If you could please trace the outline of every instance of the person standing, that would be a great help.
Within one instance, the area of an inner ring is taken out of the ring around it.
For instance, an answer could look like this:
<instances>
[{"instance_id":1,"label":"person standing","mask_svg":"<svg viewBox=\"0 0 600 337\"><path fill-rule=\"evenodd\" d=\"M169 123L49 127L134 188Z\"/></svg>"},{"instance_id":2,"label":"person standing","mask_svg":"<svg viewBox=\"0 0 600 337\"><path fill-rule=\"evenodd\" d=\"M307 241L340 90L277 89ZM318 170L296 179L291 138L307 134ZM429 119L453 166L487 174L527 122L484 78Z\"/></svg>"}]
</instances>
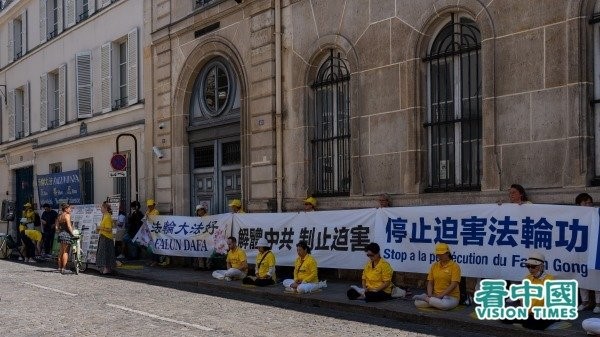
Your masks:
<instances>
[{"instance_id":1,"label":"person standing","mask_svg":"<svg viewBox=\"0 0 600 337\"><path fill-rule=\"evenodd\" d=\"M232 213L245 213L242 208L242 204L240 199L233 199L228 205L230 208Z\"/></svg>"},{"instance_id":2,"label":"person standing","mask_svg":"<svg viewBox=\"0 0 600 337\"><path fill-rule=\"evenodd\" d=\"M139 254L139 247L133 240L137 234L143 223L144 214L140 210L140 204L136 199L130 203L130 213L127 219L127 224L126 233L123 240L124 242L124 247L126 247L127 257L128 258L133 260L138 258Z\"/></svg>"},{"instance_id":3,"label":"person standing","mask_svg":"<svg viewBox=\"0 0 600 337\"><path fill-rule=\"evenodd\" d=\"M229 237L227 240L227 244L229 249L227 255L226 260L227 266L227 270L216 270L211 274L214 278L222 280L230 281L234 279L242 279L246 276L248 268L246 254L244 250L237 246L237 239L234 237Z\"/></svg>"},{"instance_id":4,"label":"person standing","mask_svg":"<svg viewBox=\"0 0 600 337\"><path fill-rule=\"evenodd\" d=\"M56 219L58 218L58 214L55 210L51 209L51 206L47 203L43 204L44 211L41 216L41 222L43 230L43 250L47 257L51 254L53 246L55 233L56 233L55 227L56 223Z\"/></svg>"},{"instance_id":5,"label":"person standing","mask_svg":"<svg viewBox=\"0 0 600 337\"><path fill-rule=\"evenodd\" d=\"M378 208L383 208L392 207L392 204L390 195L386 193L382 193L378 198Z\"/></svg>"},{"instance_id":6,"label":"person standing","mask_svg":"<svg viewBox=\"0 0 600 337\"><path fill-rule=\"evenodd\" d=\"M59 232L58 236L60 244L60 248L58 258L58 271L63 274L71 273L66 268L70 249L71 241L73 234L73 226L71 222L71 213L72 207L67 203L61 204L61 209L62 213L58 217L56 223L56 230Z\"/></svg>"},{"instance_id":7,"label":"person standing","mask_svg":"<svg viewBox=\"0 0 600 337\"><path fill-rule=\"evenodd\" d=\"M589 309L593 306L590 301L590 296L591 290L580 288L580 293L582 302L578 307L578 311L581 311ZM589 206L587 207L593 206L593 200L591 196L587 193L582 193L577 196L575 200L575 204L579 206ZM595 291L595 305L592 313L600 314L600 291Z\"/></svg>"},{"instance_id":8,"label":"person standing","mask_svg":"<svg viewBox=\"0 0 600 337\"><path fill-rule=\"evenodd\" d=\"M195 266L195 270L206 270L208 267L208 258L206 257L197 257L194 262ZM195 215L200 218L209 215L207 211L207 206L204 204L200 204L195 207Z\"/></svg>"},{"instance_id":9,"label":"person standing","mask_svg":"<svg viewBox=\"0 0 600 337\"><path fill-rule=\"evenodd\" d=\"M107 202L103 202L101 209L103 215L101 221L98 225L97 230L99 237L96 260L96 264L102 274L104 275L112 272L116 266L115 251L112 229L113 225L112 216L111 217L112 211L110 206Z\"/></svg>"},{"instance_id":10,"label":"person standing","mask_svg":"<svg viewBox=\"0 0 600 337\"><path fill-rule=\"evenodd\" d=\"M304 200L304 211L307 212L311 212L316 211L317 203L317 199L313 197L309 197L305 199Z\"/></svg>"}]
</instances>

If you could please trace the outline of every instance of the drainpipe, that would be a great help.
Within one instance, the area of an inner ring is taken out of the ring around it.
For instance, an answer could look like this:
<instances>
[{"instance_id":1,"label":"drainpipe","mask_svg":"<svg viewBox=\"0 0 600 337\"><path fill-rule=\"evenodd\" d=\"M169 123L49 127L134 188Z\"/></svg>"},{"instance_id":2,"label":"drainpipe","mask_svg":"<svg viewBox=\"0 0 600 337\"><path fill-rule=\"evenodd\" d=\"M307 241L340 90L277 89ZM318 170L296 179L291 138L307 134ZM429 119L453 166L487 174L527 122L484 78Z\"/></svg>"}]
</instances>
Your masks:
<instances>
[{"instance_id":1,"label":"drainpipe","mask_svg":"<svg viewBox=\"0 0 600 337\"><path fill-rule=\"evenodd\" d=\"M281 0L275 0L275 83L275 93L276 140L276 187L277 209L278 213L282 212L283 193L283 167L282 132L283 134L282 123L282 89L281 66Z\"/></svg>"}]
</instances>

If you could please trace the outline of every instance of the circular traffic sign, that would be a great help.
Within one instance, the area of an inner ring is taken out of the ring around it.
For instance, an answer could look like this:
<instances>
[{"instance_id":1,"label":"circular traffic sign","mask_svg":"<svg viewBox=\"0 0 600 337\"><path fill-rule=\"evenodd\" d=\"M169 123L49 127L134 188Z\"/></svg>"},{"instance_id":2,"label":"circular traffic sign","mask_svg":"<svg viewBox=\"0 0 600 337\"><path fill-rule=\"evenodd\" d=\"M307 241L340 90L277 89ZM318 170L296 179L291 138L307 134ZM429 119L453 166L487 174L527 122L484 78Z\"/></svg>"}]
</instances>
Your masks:
<instances>
[{"instance_id":1,"label":"circular traffic sign","mask_svg":"<svg viewBox=\"0 0 600 337\"><path fill-rule=\"evenodd\" d=\"M110 163L111 167L116 171L123 171L126 169L127 165L127 159L125 155L119 153L115 153L111 158Z\"/></svg>"}]
</instances>

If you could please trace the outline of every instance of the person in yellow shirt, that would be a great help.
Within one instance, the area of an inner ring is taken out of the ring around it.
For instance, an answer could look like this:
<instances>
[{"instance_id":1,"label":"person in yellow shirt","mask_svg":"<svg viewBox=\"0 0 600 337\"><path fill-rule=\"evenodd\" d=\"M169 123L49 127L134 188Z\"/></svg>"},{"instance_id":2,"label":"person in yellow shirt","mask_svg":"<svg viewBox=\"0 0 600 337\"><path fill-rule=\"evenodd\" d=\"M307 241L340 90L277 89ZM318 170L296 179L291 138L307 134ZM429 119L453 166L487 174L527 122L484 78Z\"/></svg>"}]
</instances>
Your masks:
<instances>
[{"instance_id":1,"label":"person in yellow shirt","mask_svg":"<svg viewBox=\"0 0 600 337\"><path fill-rule=\"evenodd\" d=\"M42 233L40 231L33 229L27 229L25 222L27 221L26 217L21 219L22 224L18 226L20 235L25 247L24 255L25 257L25 262L31 263L36 262L34 258L35 256L40 254L41 250L42 237Z\"/></svg>"},{"instance_id":2,"label":"person in yellow shirt","mask_svg":"<svg viewBox=\"0 0 600 337\"><path fill-rule=\"evenodd\" d=\"M435 254L438 260L431 265L427 280L427 293L413 296L415 306L419 308L432 307L444 310L449 310L458 306L460 298L459 284L461 279L461 270L459 265L452 260L452 256L448 244L439 242L435 247Z\"/></svg>"},{"instance_id":3,"label":"person in yellow shirt","mask_svg":"<svg viewBox=\"0 0 600 337\"><path fill-rule=\"evenodd\" d=\"M525 280L529 280L534 285L543 285L546 281L555 279L554 276L545 271L545 266L546 262L545 257L541 252L531 252L525 263L525 267L530 272L525 276ZM532 309L534 307L544 307L544 299L532 298L530 307L528 319L524 320L503 320L502 323L520 323L524 328L534 330L544 330L552 324L558 321L556 320L552 320L536 319L533 314ZM519 300L517 305L521 305L522 302Z\"/></svg>"},{"instance_id":4,"label":"person in yellow shirt","mask_svg":"<svg viewBox=\"0 0 600 337\"><path fill-rule=\"evenodd\" d=\"M227 244L229 248L226 259L227 266L227 270L215 270L212 275L215 278L228 281L235 279L242 279L246 276L248 267L247 264L247 259L244 250L237 246L237 239L234 237L229 237L227 240Z\"/></svg>"},{"instance_id":5,"label":"person in yellow shirt","mask_svg":"<svg viewBox=\"0 0 600 337\"><path fill-rule=\"evenodd\" d=\"M245 213L242 208L242 204L240 199L233 199L228 205L233 213Z\"/></svg>"},{"instance_id":6,"label":"person in yellow shirt","mask_svg":"<svg viewBox=\"0 0 600 337\"><path fill-rule=\"evenodd\" d=\"M33 224L35 220L35 212L32 207L32 204L28 202L29 203L24 204L24 209L22 213L22 217L27 219L27 224Z\"/></svg>"},{"instance_id":7,"label":"person in yellow shirt","mask_svg":"<svg viewBox=\"0 0 600 337\"><path fill-rule=\"evenodd\" d=\"M306 241L300 241L296 246L298 256L295 261L294 275L294 279L287 279L283 281L283 285L288 292L309 293L326 287L326 281L318 281L318 269L317 262L311 254L310 256L310 249Z\"/></svg>"},{"instance_id":8,"label":"person in yellow shirt","mask_svg":"<svg viewBox=\"0 0 600 337\"><path fill-rule=\"evenodd\" d=\"M312 212L316 211L317 203L317 199L313 197L308 197L303 201L304 203L304 211L307 212Z\"/></svg>"},{"instance_id":9,"label":"person in yellow shirt","mask_svg":"<svg viewBox=\"0 0 600 337\"><path fill-rule=\"evenodd\" d=\"M255 276L247 276L241 281L244 284L259 286L267 286L275 284L276 276L275 272L276 260L274 253L271 250L271 246L265 238L260 238L256 245L259 251L256 257Z\"/></svg>"},{"instance_id":10,"label":"person in yellow shirt","mask_svg":"<svg viewBox=\"0 0 600 337\"><path fill-rule=\"evenodd\" d=\"M150 217L156 215L160 215L160 212L156 208L156 204L154 199L147 199L146 202L147 210L146 210L144 218L147 223ZM168 256L164 256L157 254L151 253L151 261L148 266L154 266L158 265L163 266L168 266L170 263L170 259Z\"/></svg>"},{"instance_id":11,"label":"person in yellow shirt","mask_svg":"<svg viewBox=\"0 0 600 337\"><path fill-rule=\"evenodd\" d=\"M103 215L100 223L98 224L97 231L99 235L98 246L96 260L96 264L102 274L107 274L112 272L116 266L115 251L112 228L113 228L113 223L111 215L112 211L110 206L107 202L103 202L101 209Z\"/></svg>"},{"instance_id":12,"label":"person in yellow shirt","mask_svg":"<svg viewBox=\"0 0 600 337\"><path fill-rule=\"evenodd\" d=\"M392 299L392 290L393 286L392 282L393 270L390 264L380 256L380 247L377 243L371 242L365 248L366 254L370 261L365 264L362 276L362 288L353 285L347 292L348 298L352 300L359 299L363 299L367 302L376 302Z\"/></svg>"}]
</instances>

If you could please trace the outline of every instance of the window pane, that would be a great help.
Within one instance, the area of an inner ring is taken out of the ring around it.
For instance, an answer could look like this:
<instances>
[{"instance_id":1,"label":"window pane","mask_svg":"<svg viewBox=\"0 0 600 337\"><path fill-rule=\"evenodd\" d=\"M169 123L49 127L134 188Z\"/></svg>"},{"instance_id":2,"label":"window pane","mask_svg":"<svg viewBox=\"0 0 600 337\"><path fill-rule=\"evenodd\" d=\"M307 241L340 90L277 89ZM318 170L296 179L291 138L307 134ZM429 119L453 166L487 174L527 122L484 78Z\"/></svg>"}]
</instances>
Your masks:
<instances>
[{"instance_id":1,"label":"window pane","mask_svg":"<svg viewBox=\"0 0 600 337\"><path fill-rule=\"evenodd\" d=\"M222 165L235 165L240 164L240 157L241 159L240 150L240 141L236 141L234 142L222 143Z\"/></svg>"},{"instance_id":2,"label":"window pane","mask_svg":"<svg viewBox=\"0 0 600 337\"><path fill-rule=\"evenodd\" d=\"M204 101L207 107L213 114L216 110L215 85L216 79L216 67L213 67L208 73L205 79L204 84Z\"/></svg>"},{"instance_id":3,"label":"window pane","mask_svg":"<svg viewBox=\"0 0 600 337\"><path fill-rule=\"evenodd\" d=\"M199 168L214 167L214 146L210 145L211 146L205 146L194 148L194 168Z\"/></svg>"},{"instance_id":4,"label":"window pane","mask_svg":"<svg viewBox=\"0 0 600 337\"><path fill-rule=\"evenodd\" d=\"M222 67L217 67L218 81L217 79L218 85L217 109L220 109L225 106L228 100L229 90L229 86L228 77L226 71Z\"/></svg>"}]
</instances>

